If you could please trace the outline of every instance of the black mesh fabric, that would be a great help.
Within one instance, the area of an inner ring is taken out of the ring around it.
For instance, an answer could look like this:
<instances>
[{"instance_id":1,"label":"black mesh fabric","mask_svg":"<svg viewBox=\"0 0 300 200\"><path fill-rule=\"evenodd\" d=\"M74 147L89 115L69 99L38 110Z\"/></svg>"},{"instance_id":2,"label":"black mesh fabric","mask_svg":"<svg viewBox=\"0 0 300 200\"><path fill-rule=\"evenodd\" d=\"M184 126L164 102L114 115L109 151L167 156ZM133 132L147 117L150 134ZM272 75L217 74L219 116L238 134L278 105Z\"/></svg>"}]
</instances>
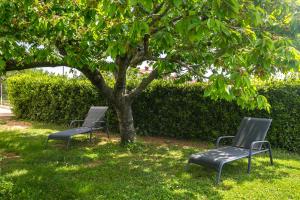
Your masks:
<instances>
[{"instance_id":1,"label":"black mesh fabric","mask_svg":"<svg viewBox=\"0 0 300 200\"><path fill-rule=\"evenodd\" d=\"M59 139L66 140L72 136L74 135L87 133L90 132L91 132L91 128L84 127L80 127L80 128L69 129L64 131L62 131L55 133L49 135L48 138L49 139Z\"/></svg>"},{"instance_id":2,"label":"black mesh fabric","mask_svg":"<svg viewBox=\"0 0 300 200\"><path fill-rule=\"evenodd\" d=\"M105 113L108 108L109 107L98 107L92 106L94 107L91 107L86 117L82 126L82 127L66 130L51 134L48 137L48 139L55 139L68 140L71 136L79 134L89 133L94 130L93 129L93 128L97 128L97 123L95 123L95 122L103 120Z\"/></svg>"},{"instance_id":3,"label":"black mesh fabric","mask_svg":"<svg viewBox=\"0 0 300 200\"><path fill-rule=\"evenodd\" d=\"M216 149L213 149L202 153L192 154L189 159L189 163L191 163L203 165L207 165L215 167L218 167L221 163L225 163L247 157L249 154L249 150L241 148L228 146L230 147L224 147ZM257 153L253 150L253 154Z\"/></svg>"},{"instance_id":4,"label":"black mesh fabric","mask_svg":"<svg viewBox=\"0 0 300 200\"><path fill-rule=\"evenodd\" d=\"M91 107L86 117L82 126L83 127L87 127L92 128L96 125L95 124L94 122L103 120L103 119L105 115L106 110L107 112L108 107L99 107L101 106L97 107L93 106L94 107Z\"/></svg>"},{"instance_id":5,"label":"black mesh fabric","mask_svg":"<svg viewBox=\"0 0 300 200\"><path fill-rule=\"evenodd\" d=\"M189 159L189 163L192 163L202 165L206 165L218 168L222 164L243 158L248 157L249 155L249 149L252 142L257 141L261 141L265 139L268 130L270 126L272 120L270 119L245 117L242 121L239 128L237 133L233 140L233 145L216 149L214 149L204 152L192 154ZM253 151L252 149L252 155L263 152L258 149L262 148L260 143Z\"/></svg>"},{"instance_id":6,"label":"black mesh fabric","mask_svg":"<svg viewBox=\"0 0 300 200\"><path fill-rule=\"evenodd\" d=\"M234 137L232 146L249 149L252 142L254 141L258 141L265 140L266 135L273 119L257 118L244 117L238 129L238 131L235 137ZM260 149L262 145L258 145L256 148Z\"/></svg>"}]
</instances>

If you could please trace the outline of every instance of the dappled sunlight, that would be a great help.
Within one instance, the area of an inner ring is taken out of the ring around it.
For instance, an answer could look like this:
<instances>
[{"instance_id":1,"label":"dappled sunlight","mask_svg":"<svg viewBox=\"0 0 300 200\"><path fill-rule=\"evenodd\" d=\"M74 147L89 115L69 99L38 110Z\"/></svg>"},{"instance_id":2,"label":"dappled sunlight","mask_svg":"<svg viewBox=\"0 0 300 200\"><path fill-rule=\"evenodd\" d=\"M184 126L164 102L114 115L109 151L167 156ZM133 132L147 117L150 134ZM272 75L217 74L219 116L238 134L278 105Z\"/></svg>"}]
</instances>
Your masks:
<instances>
[{"instance_id":1,"label":"dappled sunlight","mask_svg":"<svg viewBox=\"0 0 300 200\"><path fill-rule=\"evenodd\" d=\"M66 166L56 167L55 170L55 172L69 172L76 171L80 170L80 166L76 165L68 165Z\"/></svg>"},{"instance_id":2,"label":"dappled sunlight","mask_svg":"<svg viewBox=\"0 0 300 200\"><path fill-rule=\"evenodd\" d=\"M182 173L181 173L179 178L181 179L185 179L185 180L193 178L192 177L192 175L190 173L184 172Z\"/></svg>"},{"instance_id":3,"label":"dappled sunlight","mask_svg":"<svg viewBox=\"0 0 300 200\"><path fill-rule=\"evenodd\" d=\"M119 154L110 154L113 155L113 158L127 158L131 156L133 156L128 153L121 153Z\"/></svg>"},{"instance_id":4,"label":"dappled sunlight","mask_svg":"<svg viewBox=\"0 0 300 200\"><path fill-rule=\"evenodd\" d=\"M294 159L277 159L277 157L274 161L275 165L276 168L278 165L278 168L283 168L291 170L296 170L296 172L299 172L300 170L300 160Z\"/></svg>"},{"instance_id":5,"label":"dappled sunlight","mask_svg":"<svg viewBox=\"0 0 300 200\"><path fill-rule=\"evenodd\" d=\"M12 172L5 175L7 177L16 177L26 175L28 172L28 170L24 169L19 169L12 171Z\"/></svg>"},{"instance_id":6,"label":"dappled sunlight","mask_svg":"<svg viewBox=\"0 0 300 200\"><path fill-rule=\"evenodd\" d=\"M21 187L30 200L31 194L52 198L51 193L46 192L50 189L61 199L70 199L87 197L87 199L105 199L109 198L120 199L128 198L143 199L205 199L209 198L218 199L236 199L244 196L249 197L249 191L258 192L262 189L273 192L273 185L278 185L277 190L284 191L284 187L289 187L292 191L296 191L300 188L296 186L299 178L299 155L286 153L278 150L274 150L274 166L270 166L268 157L264 155L254 157L251 174L247 175L247 159L241 160L225 166L221 184L217 186L214 183L216 172L211 169L191 164L189 171L184 170L189 155L196 152L203 151L203 147L185 146L175 145L174 143L165 145L149 143L141 141L127 147L121 147L116 139L109 140L103 136L93 143L89 143L86 137L79 137L74 140L70 149L66 151L64 142L51 142L46 149L43 143L49 133L56 129L30 128L26 129L9 131L2 129L0 133L1 171L2 175L14 183L10 190L19 195ZM263 193L259 195L263 198L267 196ZM280 196L276 190L276 194Z\"/></svg>"},{"instance_id":7,"label":"dappled sunlight","mask_svg":"<svg viewBox=\"0 0 300 200\"><path fill-rule=\"evenodd\" d=\"M143 172L149 173L153 171L151 168L147 167L145 168L143 168Z\"/></svg>"},{"instance_id":8,"label":"dappled sunlight","mask_svg":"<svg viewBox=\"0 0 300 200\"><path fill-rule=\"evenodd\" d=\"M231 178L228 178L222 182L222 190L226 190L224 191L232 189L236 184L237 186L237 181Z\"/></svg>"},{"instance_id":9,"label":"dappled sunlight","mask_svg":"<svg viewBox=\"0 0 300 200\"><path fill-rule=\"evenodd\" d=\"M181 187L181 185L176 185L174 186L173 186L170 188L175 196L187 197L191 198L194 197L195 194L191 192L187 189L180 189Z\"/></svg>"},{"instance_id":10,"label":"dappled sunlight","mask_svg":"<svg viewBox=\"0 0 300 200\"><path fill-rule=\"evenodd\" d=\"M84 156L90 159L94 159L98 158L98 154L94 153L87 153L82 156Z\"/></svg>"},{"instance_id":11,"label":"dappled sunlight","mask_svg":"<svg viewBox=\"0 0 300 200\"><path fill-rule=\"evenodd\" d=\"M94 185L93 184L89 184L85 183L87 184L82 184L82 186L80 187L78 192L82 194L86 194L92 192L94 189Z\"/></svg>"}]
</instances>

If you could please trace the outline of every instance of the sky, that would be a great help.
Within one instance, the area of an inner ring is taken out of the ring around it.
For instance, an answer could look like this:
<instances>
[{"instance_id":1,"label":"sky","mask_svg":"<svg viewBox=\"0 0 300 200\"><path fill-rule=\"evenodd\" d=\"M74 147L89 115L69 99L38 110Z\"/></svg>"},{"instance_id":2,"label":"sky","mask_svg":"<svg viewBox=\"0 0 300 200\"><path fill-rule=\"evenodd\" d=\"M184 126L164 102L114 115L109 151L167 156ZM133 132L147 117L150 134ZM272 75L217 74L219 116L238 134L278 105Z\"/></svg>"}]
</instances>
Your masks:
<instances>
[{"instance_id":1,"label":"sky","mask_svg":"<svg viewBox=\"0 0 300 200\"><path fill-rule=\"evenodd\" d=\"M76 72L71 72L71 68L67 67L59 66L57 67L43 67L39 69L43 69L41 70L51 73L53 73L59 75L63 75L63 74L68 76L69 77L74 77L74 73L78 76L82 73L75 69L72 70Z\"/></svg>"},{"instance_id":2,"label":"sky","mask_svg":"<svg viewBox=\"0 0 300 200\"><path fill-rule=\"evenodd\" d=\"M59 75L63 75L63 74L68 76L69 77L74 77L74 71L72 74L71 69L72 68L67 67L60 66L56 67L43 67L38 69L41 69L47 72L52 73ZM147 66L148 66L147 62L143 62L142 64L138 66L138 68L143 69ZM72 70L75 71L76 76L80 75L81 73L81 72L75 69Z\"/></svg>"}]
</instances>

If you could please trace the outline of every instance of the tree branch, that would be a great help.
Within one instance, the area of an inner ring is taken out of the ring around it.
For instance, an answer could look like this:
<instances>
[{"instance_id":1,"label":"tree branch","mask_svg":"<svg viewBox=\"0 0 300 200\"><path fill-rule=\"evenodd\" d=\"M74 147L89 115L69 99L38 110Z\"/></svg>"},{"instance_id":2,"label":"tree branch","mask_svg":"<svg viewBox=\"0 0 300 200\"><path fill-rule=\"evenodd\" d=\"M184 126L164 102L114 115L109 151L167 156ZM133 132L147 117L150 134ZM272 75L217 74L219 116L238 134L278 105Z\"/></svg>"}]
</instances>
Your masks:
<instances>
[{"instance_id":1,"label":"tree branch","mask_svg":"<svg viewBox=\"0 0 300 200\"><path fill-rule=\"evenodd\" d=\"M175 63L179 65L181 66L179 67L185 68L190 71L191 71L196 75L202 78L208 79L210 78L201 74L198 73L200 72L197 72L195 68L197 67L201 67L203 65L199 64L189 64L184 62L177 58L163 58L149 57L148 60L155 61L166 61L171 63Z\"/></svg>"},{"instance_id":2,"label":"tree branch","mask_svg":"<svg viewBox=\"0 0 300 200\"><path fill-rule=\"evenodd\" d=\"M104 93L110 101L113 101L113 90L107 85L105 80L103 76L99 70L97 69L93 70L86 65L81 68L73 67L75 68L84 74L91 82L94 85ZM55 41L55 44L60 54L64 56L67 55L67 51L65 50L65 46L58 41ZM68 43L70 43L70 44L75 41L73 40L74 41L69 40Z\"/></svg>"},{"instance_id":3,"label":"tree branch","mask_svg":"<svg viewBox=\"0 0 300 200\"><path fill-rule=\"evenodd\" d=\"M184 17L186 16L184 15L179 15L181 16L177 16L171 19L170 20L166 25L155 28L151 30L150 29L150 34L152 35L156 33L161 30L165 29L168 25L172 25ZM196 14L201 16L198 17L200 17L202 21L204 21L208 19L208 16L204 15L201 15L201 13L203 12L199 12ZM160 19L163 17L159 18Z\"/></svg>"},{"instance_id":4,"label":"tree branch","mask_svg":"<svg viewBox=\"0 0 300 200\"><path fill-rule=\"evenodd\" d=\"M129 65L132 67L135 67L140 64L144 61L149 60L147 59L152 57L148 55L150 53L146 52L142 51L144 52L137 52L133 58L131 60Z\"/></svg>"},{"instance_id":5,"label":"tree branch","mask_svg":"<svg viewBox=\"0 0 300 200\"><path fill-rule=\"evenodd\" d=\"M109 100L113 102L113 92L112 88L111 88L107 85L105 80L103 76L99 70L97 69L93 70L88 67L89 66L85 66L79 69L78 70L82 72L91 82L91 83L103 92Z\"/></svg>"},{"instance_id":6,"label":"tree branch","mask_svg":"<svg viewBox=\"0 0 300 200\"><path fill-rule=\"evenodd\" d=\"M163 3L157 4L157 7L156 5L153 11L153 14L155 14L159 12L163 6L165 2L161 2Z\"/></svg>"},{"instance_id":7,"label":"tree branch","mask_svg":"<svg viewBox=\"0 0 300 200\"><path fill-rule=\"evenodd\" d=\"M116 65L118 66L118 70L115 77L116 79L115 85L114 88L114 96L116 97L120 96L125 92L126 86L126 73L131 59L129 55L126 55L122 57L121 56L117 56L116 61Z\"/></svg>"},{"instance_id":8,"label":"tree branch","mask_svg":"<svg viewBox=\"0 0 300 200\"><path fill-rule=\"evenodd\" d=\"M145 56L148 55L149 49L149 39L150 35L146 34L143 39L143 49L144 47L143 51L144 49L144 54Z\"/></svg>"},{"instance_id":9,"label":"tree branch","mask_svg":"<svg viewBox=\"0 0 300 200\"><path fill-rule=\"evenodd\" d=\"M145 21L149 21L147 20L152 19L153 21L153 19L157 14L158 16L158 14L161 10L165 3L166 2L162 2L162 3L156 5L151 13L151 14L146 17Z\"/></svg>"},{"instance_id":10,"label":"tree branch","mask_svg":"<svg viewBox=\"0 0 300 200\"><path fill-rule=\"evenodd\" d=\"M159 74L157 69L154 69L147 77L143 78L141 82L138 87L135 88L128 96L130 100L132 100L137 96L145 89L146 89L149 84L155 79L158 77L158 73Z\"/></svg>"},{"instance_id":11,"label":"tree branch","mask_svg":"<svg viewBox=\"0 0 300 200\"><path fill-rule=\"evenodd\" d=\"M149 25L150 27L153 26L153 25L167 14L171 6L170 5L169 3L165 8L162 13L158 15L154 15L152 16L152 20L150 24Z\"/></svg>"},{"instance_id":12,"label":"tree branch","mask_svg":"<svg viewBox=\"0 0 300 200\"><path fill-rule=\"evenodd\" d=\"M92 83L94 85L99 89L111 100L112 100L112 89L108 86L107 85L100 71L96 69L97 70L92 71L88 66L84 66L83 68L70 67L76 69L82 72ZM52 67L63 66L67 66L66 64L62 63L41 62L36 62L28 64L20 63L17 62L13 60L8 60L4 69L5 71L9 71L20 70L36 68L41 67Z\"/></svg>"},{"instance_id":13,"label":"tree branch","mask_svg":"<svg viewBox=\"0 0 300 200\"><path fill-rule=\"evenodd\" d=\"M13 60L8 60L7 62L6 60L6 65L4 69L4 71L8 71L21 70L34 68L43 67L50 67L65 66L65 64L61 63L42 62L36 62L28 64L20 63L17 62Z\"/></svg>"},{"instance_id":14,"label":"tree branch","mask_svg":"<svg viewBox=\"0 0 300 200\"><path fill-rule=\"evenodd\" d=\"M150 14L143 6L141 3L137 3L138 7L145 13L148 14Z\"/></svg>"},{"instance_id":15,"label":"tree branch","mask_svg":"<svg viewBox=\"0 0 300 200\"><path fill-rule=\"evenodd\" d=\"M167 27L167 25L165 26L163 26L155 28L151 30L150 31L151 36L152 35L163 29ZM169 21L168 25L171 25L183 18L182 14L181 16L178 16L174 18Z\"/></svg>"}]
</instances>

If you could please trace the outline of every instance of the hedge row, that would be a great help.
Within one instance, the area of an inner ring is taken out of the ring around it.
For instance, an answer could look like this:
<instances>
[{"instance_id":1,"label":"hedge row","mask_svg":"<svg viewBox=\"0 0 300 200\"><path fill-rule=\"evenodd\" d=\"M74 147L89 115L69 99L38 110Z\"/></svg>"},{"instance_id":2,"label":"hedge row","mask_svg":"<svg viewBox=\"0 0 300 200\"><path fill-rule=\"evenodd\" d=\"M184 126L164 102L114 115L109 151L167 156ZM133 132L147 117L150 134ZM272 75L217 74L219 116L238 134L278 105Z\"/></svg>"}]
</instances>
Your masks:
<instances>
[{"instance_id":1,"label":"hedge row","mask_svg":"<svg viewBox=\"0 0 300 200\"><path fill-rule=\"evenodd\" d=\"M69 79L57 76L49 75L39 72L32 73L28 73L20 74L7 78L8 94L10 103L13 107L13 111L17 118L29 119L32 120L49 122L62 124L74 119L80 119L84 116L91 105L97 105L101 96L92 86L88 81L84 80Z\"/></svg>"},{"instance_id":2,"label":"hedge row","mask_svg":"<svg viewBox=\"0 0 300 200\"><path fill-rule=\"evenodd\" d=\"M243 110L234 103L219 101L213 101L208 98L203 97L203 87L198 84L180 85L162 81L156 81L144 92L137 98L133 105L133 113L138 134L167 136L181 138L197 138L208 141L214 141L219 135L230 135L235 134L237 128L243 116L262 117L272 118L273 122L270 130L268 134L268 138L274 146L293 151L300 152L300 81L276 82L265 85L261 87L261 93L265 95L270 102L272 109L270 114L260 110L251 111ZM101 95L88 81L40 74L23 74L8 78L9 97L15 113L17 117L26 119L59 123L66 123L73 119L82 119L91 105L102 105L106 104L106 100ZM112 109L109 113L109 119L113 129L117 127L117 119Z\"/></svg>"}]
</instances>

